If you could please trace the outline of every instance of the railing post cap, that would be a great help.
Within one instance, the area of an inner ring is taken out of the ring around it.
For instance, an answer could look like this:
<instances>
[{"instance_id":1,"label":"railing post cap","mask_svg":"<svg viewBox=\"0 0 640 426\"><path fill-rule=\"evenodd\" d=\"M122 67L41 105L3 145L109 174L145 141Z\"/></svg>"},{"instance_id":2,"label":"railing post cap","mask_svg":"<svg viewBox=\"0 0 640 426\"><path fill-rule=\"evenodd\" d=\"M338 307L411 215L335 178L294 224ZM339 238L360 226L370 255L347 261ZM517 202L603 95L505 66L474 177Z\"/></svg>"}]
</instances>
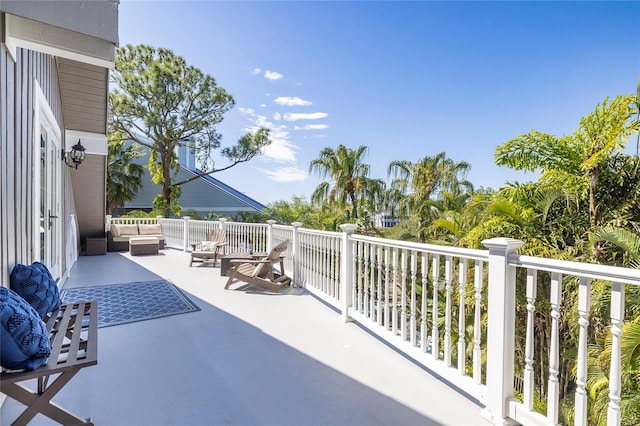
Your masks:
<instances>
[{"instance_id":1,"label":"railing post cap","mask_svg":"<svg viewBox=\"0 0 640 426\"><path fill-rule=\"evenodd\" d=\"M295 228L301 227L303 225L302 222L293 222L291 225Z\"/></svg>"},{"instance_id":2,"label":"railing post cap","mask_svg":"<svg viewBox=\"0 0 640 426\"><path fill-rule=\"evenodd\" d=\"M222 217L217 220L221 222L225 222L229 219Z\"/></svg>"},{"instance_id":3,"label":"railing post cap","mask_svg":"<svg viewBox=\"0 0 640 426\"><path fill-rule=\"evenodd\" d=\"M354 224L341 224L343 225L339 225L339 226L343 231L344 232L349 235L353 234L358 225Z\"/></svg>"},{"instance_id":4,"label":"railing post cap","mask_svg":"<svg viewBox=\"0 0 640 426\"><path fill-rule=\"evenodd\" d=\"M493 249L514 250L522 246L525 243L522 241L517 239L500 237L498 238L494 238L483 240L482 243L484 246L491 250Z\"/></svg>"},{"instance_id":5,"label":"railing post cap","mask_svg":"<svg viewBox=\"0 0 640 426\"><path fill-rule=\"evenodd\" d=\"M156 218L163 218L163 215L157 215Z\"/></svg>"},{"instance_id":6,"label":"railing post cap","mask_svg":"<svg viewBox=\"0 0 640 426\"><path fill-rule=\"evenodd\" d=\"M268 219L270 220L267 220L267 224L272 225L276 223L277 221L272 219Z\"/></svg>"},{"instance_id":7,"label":"railing post cap","mask_svg":"<svg viewBox=\"0 0 640 426\"><path fill-rule=\"evenodd\" d=\"M186 221L191 219L192 218L188 216L184 216L183 219L184 220Z\"/></svg>"}]
</instances>

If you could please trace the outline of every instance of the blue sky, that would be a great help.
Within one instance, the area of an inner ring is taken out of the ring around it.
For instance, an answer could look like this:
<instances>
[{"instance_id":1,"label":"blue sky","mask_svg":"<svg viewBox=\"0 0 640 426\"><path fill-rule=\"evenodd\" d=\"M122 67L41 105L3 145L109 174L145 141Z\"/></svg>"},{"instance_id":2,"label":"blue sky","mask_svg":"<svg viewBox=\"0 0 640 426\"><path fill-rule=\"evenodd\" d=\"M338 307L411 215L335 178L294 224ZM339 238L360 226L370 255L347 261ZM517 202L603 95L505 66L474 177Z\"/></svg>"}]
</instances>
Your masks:
<instances>
[{"instance_id":1,"label":"blue sky","mask_svg":"<svg viewBox=\"0 0 640 426\"><path fill-rule=\"evenodd\" d=\"M260 157L213 176L265 204L277 200L290 200L294 194L308 198L320 181L317 176L308 176L309 163L325 147L368 145L372 177L387 179L386 169L391 160L415 160L444 151L455 161L468 161L472 167L468 179L476 186L499 188L506 182L535 180L537 175L516 172L494 165L495 147L532 129L559 135L572 133L580 120L607 97L635 92L640 74L640 2L306 2L120 1L119 44L146 44L170 49L217 80L218 84L235 97L236 105L219 127L225 145L233 145L242 134L257 126L270 126L274 142Z\"/></svg>"}]
</instances>

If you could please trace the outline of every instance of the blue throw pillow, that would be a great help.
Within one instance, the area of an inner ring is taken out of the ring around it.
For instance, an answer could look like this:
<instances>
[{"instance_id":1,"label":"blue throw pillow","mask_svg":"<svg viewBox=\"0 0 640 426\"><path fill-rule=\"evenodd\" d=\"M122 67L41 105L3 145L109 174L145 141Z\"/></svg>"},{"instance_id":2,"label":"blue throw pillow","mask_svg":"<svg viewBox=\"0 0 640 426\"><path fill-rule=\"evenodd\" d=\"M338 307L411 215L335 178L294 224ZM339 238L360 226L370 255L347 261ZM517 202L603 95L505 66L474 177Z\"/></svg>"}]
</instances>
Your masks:
<instances>
[{"instance_id":1,"label":"blue throw pillow","mask_svg":"<svg viewBox=\"0 0 640 426\"><path fill-rule=\"evenodd\" d=\"M61 301L56 283L45 265L39 262L35 262L29 266L18 264L13 268L10 277L10 287L14 291L28 302L36 310L42 319L49 313L59 308L61 304Z\"/></svg>"},{"instance_id":2,"label":"blue throw pillow","mask_svg":"<svg viewBox=\"0 0 640 426\"><path fill-rule=\"evenodd\" d=\"M22 369L31 370L36 369L45 362L51 353L50 341L46 326L37 313L24 299L11 290L5 287L0 287L0 306L1 310L0 319L1 326L0 331L0 363L2 367L14 370Z\"/></svg>"}]
</instances>

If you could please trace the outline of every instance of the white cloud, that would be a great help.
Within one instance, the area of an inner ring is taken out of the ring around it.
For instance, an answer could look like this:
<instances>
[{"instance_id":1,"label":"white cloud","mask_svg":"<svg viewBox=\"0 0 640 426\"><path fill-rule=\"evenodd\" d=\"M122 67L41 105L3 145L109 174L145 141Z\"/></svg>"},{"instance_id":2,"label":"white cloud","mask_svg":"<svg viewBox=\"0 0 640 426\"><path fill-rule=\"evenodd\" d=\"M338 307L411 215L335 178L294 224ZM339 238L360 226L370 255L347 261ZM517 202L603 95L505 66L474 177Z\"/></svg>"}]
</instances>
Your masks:
<instances>
[{"instance_id":1,"label":"white cloud","mask_svg":"<svg viewBox=\"0 0 640 426\"><path fill-rule=\"evenodd\" d=\"M300 126L295 126L294 130L323 130L328 128L329 126L325 124L306 124L308 125Z\"/></svg>"},{"instance_id":2,"label":"white cloud","mask_svg":"<svg viewBox=\"0 0 640 426\"><path fill-rule=\"evenodd\" d=\"M270 97L271 95L271 93L267 92L266 91L265 96Z\"/></svg>"},{"instance_id":3,"label":"white cloud","mask_svg":"<svg viewBox=\"0 0 640 426\"><path fill-rule=\"evenodd\" d=\"M274 98L274 102L280 105L291 106L307 106L312 105L312 102L307 100L302 99L298 97L279 97L275 99Z\"/></svg>"},{"instance_id":4,"label":"white cloud","mask_svg":"<svg viewBox=\"0 0 640 426\"><path fill-rule=\"evenodd\" d=\"M263 103L264 104L260 104L260 107L265 108L267 107L267 105Z\"/></svg>"},{"instance_id":5,"label":"white cloud","mask_svg":"<svg viewBox=\"0 0 640 426\"><path fill-rule=\"evenodd\" d=\"M244 108L245 111L251 111L246 113L251 124L246 130L250 132L254 132L259 128L264 127L270 129L270 138L272 143L263 149L263 158L272 161L294 163L296 162L296 157L299 147L290 141L290 135L286 125L281 125L277 126L272 122L267 120L266 116L254 113L256 111Z\"/></svg>"},{"instance_id":6,"label":"white cloud","mask_svg":"<svg viewBox=\"0 0 640 426\"><path fill-rule=\"evenodd\" d=\"M276 80L282 79L283 77L283 75L279 73L274 71L266 70L264 76L266 78L273 81Z\"/></svg>"},{"instance_id":7,"label":"white cloud","mask_svg":"<svg viewBox=\"0 0 640 426\"><path fill-rule=\"evenodd\" d=\"M272 129L270 135L272 143L263 149L263 156L271 160L279 162L285 162L296 163L296 153L299 148L288 140L289 132L287 132L282 129Z\"/></svg>"},{"instance_id":8,"label":"white cloud","mask_svg":"<svg viewBox=\"0 0 640 426\"><path fill-rule=\"evenodd\" d=\"M255 114L255 113L254 109L241 107L238 107L239 112L244 115L250 115Z\"/></svg>"},{"instance_id":9,"label":"white cloud","mask_svg":"<svg viewBox=\"0 0 640 426\"><path fill-rule=\"evenodd\" d=\"M329 115L323 112L317 112L315 113L288 113L284 114L284 120L288 121L307 120L313 120L325 118Z\"/></svg>"},{"instance_id":10,"label":"white cloud","mask_svg":"<svg viewBox=\"0 0 640 426\"><path fill-rule=\"evenodd\" d=\"M276 112L275 114L274 112L273 119L277 121L281 120L282 116L279 112Z\"/></svg>"},{"instance_id":11,"label":"white cloud","mask_svg":"<svg viewBox=\"0 0 640 426\"><path fill-rule=\"evenodd\" d=\"M252 71L252 75L257 75L261 73L262 71L262 69L260 68L254 68Z\"/></svg>"},{"instance_id":12,"label":"white cloud","mask_svg":"<svg viewBox=\"0 0 640 426\"><path fill-rule=\"evenodd\" d=\"M296 166L292 166L288 167L281 167L274 169L264 169L260 168L259 170L267 175L269 179L270 179L276 182L300 182L306 180L308 177L308 171L303 170Z\"/></svg>"}]
</instances>

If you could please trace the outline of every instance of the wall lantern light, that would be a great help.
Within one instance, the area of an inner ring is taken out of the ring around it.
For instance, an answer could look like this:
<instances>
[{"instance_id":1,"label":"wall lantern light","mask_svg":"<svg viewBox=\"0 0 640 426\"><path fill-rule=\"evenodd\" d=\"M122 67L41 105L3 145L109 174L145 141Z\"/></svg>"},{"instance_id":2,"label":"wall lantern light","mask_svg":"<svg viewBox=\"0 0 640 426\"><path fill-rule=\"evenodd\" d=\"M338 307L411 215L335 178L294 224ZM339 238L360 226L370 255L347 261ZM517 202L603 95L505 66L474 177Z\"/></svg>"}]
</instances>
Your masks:
<instances>
[{"instance_id":1,"label":"wall lantern light","mask_svg":"<svg viewBox=\"0 0 640 426\"><path fill-rule=\"evenodd\" d=\"M77 168L81 164L85 157L85 147L81 143L79 139L77 144L73 145L69 153L65 153L64 148L62 151L62 158L67 166ZM69 160L71 160L71 164L70 165Z\"/></svg>"}]
</instances>

